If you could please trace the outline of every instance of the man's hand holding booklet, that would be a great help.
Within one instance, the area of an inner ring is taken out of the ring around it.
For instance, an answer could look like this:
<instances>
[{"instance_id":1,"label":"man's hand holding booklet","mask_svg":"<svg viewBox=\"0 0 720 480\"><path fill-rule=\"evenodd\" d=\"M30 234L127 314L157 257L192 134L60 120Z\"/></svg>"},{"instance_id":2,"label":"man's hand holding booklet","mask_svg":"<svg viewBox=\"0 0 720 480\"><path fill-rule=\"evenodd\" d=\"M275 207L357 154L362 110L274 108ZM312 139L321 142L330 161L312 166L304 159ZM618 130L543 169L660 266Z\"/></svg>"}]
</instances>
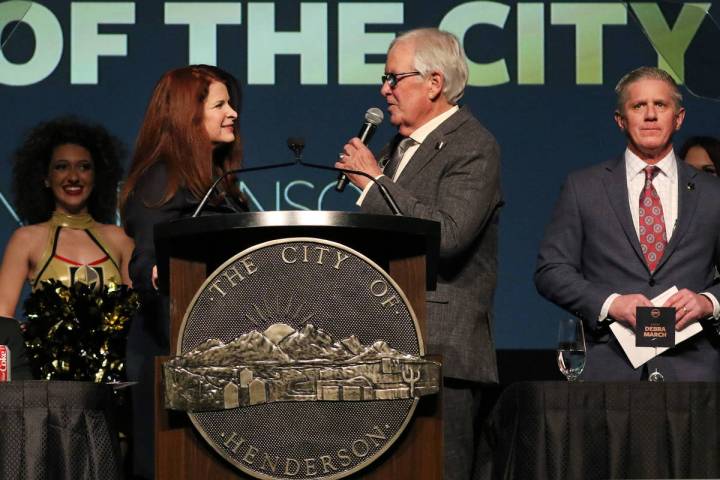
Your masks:
<instances>
[{"instance_id":1,"label":"man's hand holding booklet","mask_svg":"<svg viewBox=\"0 0 720 480\"><path fill-rule=\"evenodd\" d=\"M669 297L678 292L678 288L674 286L651 300L654 307L638 307L637 327L635 331L629 327L618 322L613 322L609 327L617 339L634 368L637 368L656 356L698 333L703 330L699 322L695 322L680 331L675 331L675 308L661 307ZM635 334L640 331L640 335Z\"/></svg>"}]
</instances>

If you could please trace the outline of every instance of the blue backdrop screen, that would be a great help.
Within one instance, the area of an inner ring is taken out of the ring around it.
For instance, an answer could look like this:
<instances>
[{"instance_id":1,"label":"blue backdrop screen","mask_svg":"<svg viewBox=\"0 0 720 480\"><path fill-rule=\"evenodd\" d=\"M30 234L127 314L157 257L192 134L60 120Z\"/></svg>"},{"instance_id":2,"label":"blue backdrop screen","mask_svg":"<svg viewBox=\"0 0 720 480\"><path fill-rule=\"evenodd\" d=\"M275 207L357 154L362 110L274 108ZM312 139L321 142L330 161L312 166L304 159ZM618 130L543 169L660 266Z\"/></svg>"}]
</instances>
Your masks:
<instances>
[{"instance_id":1,"label":"blue backdrop screen","mask_svg":"<svg viewBox=\"0 0 720 480\"><path fill-rule=\"evenodd\" d=\"M463 42L470 65L470 83L462 100L496 136L502 148L502 180L505 203L501 214L500 269L495 305L495 341L500 348L546 348L554 346L556 320L566 314L537 296L532 281L538 246L563 181L569 171L622 154L625 141L612 120L615 82L627 71L643 64L671 68L678 79L697 92L714 96L720 67L717 57L718 27L704 11L713 12L713 2L696 3L550 2L517 2L430 0L361 2L357 1L173 2L147 0L99 2L35 2L7 1L0 3L0 39L5 43L0 55L0 92L2 119L0 192L9 200L11 157L23 134L36 123L69 113L103 124L131 149L154 85L165 70L192 63L213 63L234 74L243 86L241 121L246 167L292 160L285 139L293 135L306 139L305 160L331 165L347 139L356 133L368 107L385 107L379 88L387 46L398 32L422 26L436 26L455 33ZM342 195L334 191L334 174L296 167L248 174L241 180L254 210L302 209L353 210L358 191L349 187ZM687 119L675 145L691 134L719 135L717 102L695 97L685 90ZM0 246L18 226L8 208L0 204ZM394 132L386 120L370 145L377 150Z\"/></svg>"}]
</instances>

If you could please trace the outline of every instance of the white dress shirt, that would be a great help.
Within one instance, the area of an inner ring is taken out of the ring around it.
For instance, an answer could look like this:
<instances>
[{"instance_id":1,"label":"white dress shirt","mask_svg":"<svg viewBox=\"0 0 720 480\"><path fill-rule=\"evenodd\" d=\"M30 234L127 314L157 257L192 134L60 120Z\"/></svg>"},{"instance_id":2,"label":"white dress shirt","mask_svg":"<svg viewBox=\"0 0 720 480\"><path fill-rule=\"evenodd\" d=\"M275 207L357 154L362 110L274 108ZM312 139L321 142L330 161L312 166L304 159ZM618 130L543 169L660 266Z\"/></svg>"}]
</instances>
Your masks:
<instances>
[{"instance_id":1,"label":"white dress shirt","mask_svg":"<svg viewBox=\"0 0 720 480\"><path fill-rule=\"evenodd\" d=\"M652 182L662 204L667 239L669 243L676 225L678 204L678 176L676 160L673 150L655 165L659 170ZM649 165L642 160L629 150L625 151L625 160L628 198L634 226L639 239L639 199L644 187L646 177L644 169Z\"/></svg>"}]
</instances>

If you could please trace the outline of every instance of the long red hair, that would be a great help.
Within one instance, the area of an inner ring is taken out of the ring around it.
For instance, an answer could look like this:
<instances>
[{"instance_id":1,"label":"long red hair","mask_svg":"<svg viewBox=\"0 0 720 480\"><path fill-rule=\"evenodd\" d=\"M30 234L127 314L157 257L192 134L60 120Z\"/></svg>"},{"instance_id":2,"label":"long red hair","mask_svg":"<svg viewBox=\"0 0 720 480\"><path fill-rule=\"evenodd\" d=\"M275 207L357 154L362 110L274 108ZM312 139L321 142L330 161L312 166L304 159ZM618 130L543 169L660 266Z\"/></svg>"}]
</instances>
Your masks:
<instances>
[{"instance_id":1,"label":"long red hair","mask_svg":"<svg viewBox=\"0 0 720 480\"><path fill-rule=\"evenodd\" d=\"M149 103L137 138L132 162L128 176L120 195L121 211L140 178L150 167L159 162L164 162L167 169L168 181L162 198L158 205L162 205L172 198L181 186L188 189L199 200L211 185L214 177L228 170L241 168L242 149L238 121L234 123L235 137L234 142L214 147L204 127L204 103L208 95L210 83L220 82L226 85L230 98L230 104L236 111L240 110L240 91L237 82L233 76L217 67L206 65L191 65L166 72L156 85ZM244 203L234 176L227 176L223 183L225 192Z\"/></svg>"}]
</instances>

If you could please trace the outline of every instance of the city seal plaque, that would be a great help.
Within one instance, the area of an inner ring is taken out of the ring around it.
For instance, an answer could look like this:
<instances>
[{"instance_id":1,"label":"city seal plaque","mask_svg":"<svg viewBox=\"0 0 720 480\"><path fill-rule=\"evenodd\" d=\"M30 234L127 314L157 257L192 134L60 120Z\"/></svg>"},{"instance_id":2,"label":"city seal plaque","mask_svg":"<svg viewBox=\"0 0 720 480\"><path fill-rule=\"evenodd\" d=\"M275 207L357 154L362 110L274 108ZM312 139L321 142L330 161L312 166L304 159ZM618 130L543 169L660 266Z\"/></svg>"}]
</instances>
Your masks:
<instances>
[{"instance_id":1,"label":"city seal plaque","mask_svg":"<svg viewBox=\"0 0 720 480\"><path fill-rule=\"evenodd\" d=\"M243 472L258 479L340 479L358 471L374 462L396 441L412 417L420 396L439 392L440 364L423 359L424 349L415 315L403 292L383 269L361 254L341 244L314 238L289 238L259 244L238 253L209 276L190 303L181 326L176 357L162 366L166 408L187 411L196 429L214 450Z\"/></svg>"}]
</instances>

